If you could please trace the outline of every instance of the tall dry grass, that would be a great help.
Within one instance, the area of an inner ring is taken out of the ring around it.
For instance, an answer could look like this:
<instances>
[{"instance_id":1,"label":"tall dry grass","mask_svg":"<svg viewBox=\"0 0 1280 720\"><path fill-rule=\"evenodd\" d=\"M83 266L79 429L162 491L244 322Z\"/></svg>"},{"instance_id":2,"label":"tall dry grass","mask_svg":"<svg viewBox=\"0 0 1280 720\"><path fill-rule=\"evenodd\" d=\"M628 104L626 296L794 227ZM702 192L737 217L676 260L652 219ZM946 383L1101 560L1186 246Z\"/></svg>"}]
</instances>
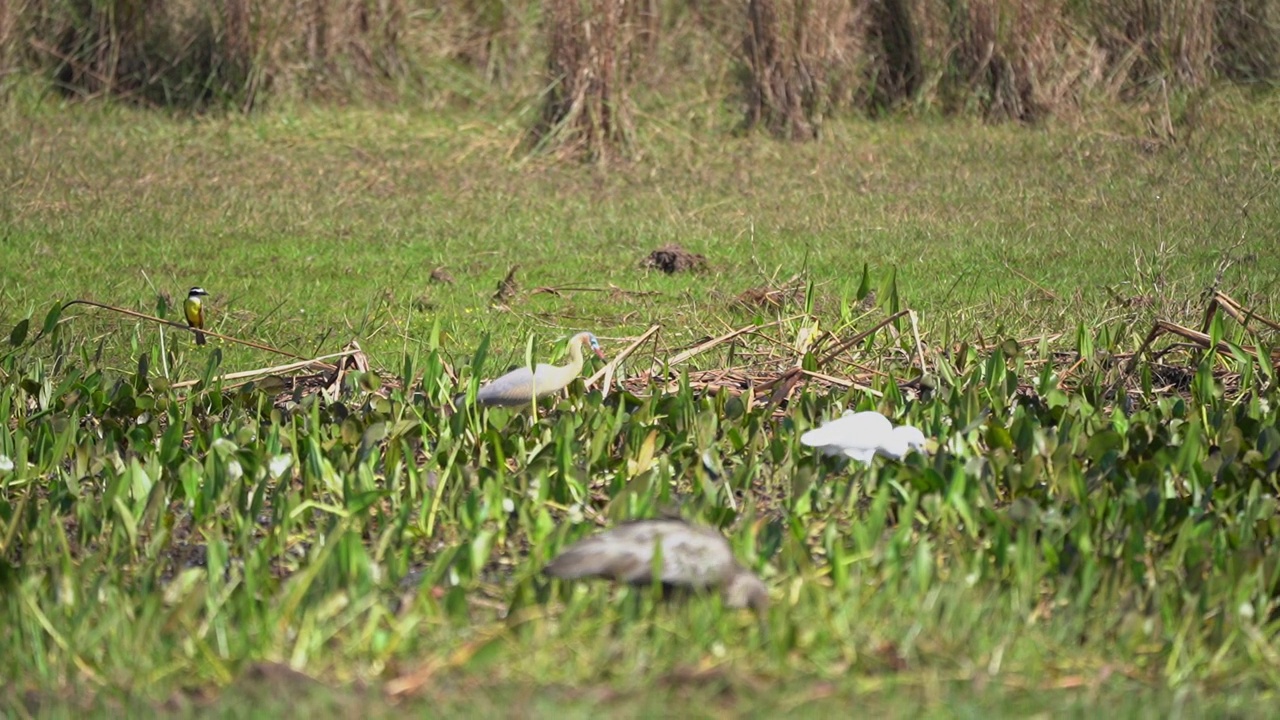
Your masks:
<instances>
[{"instance_id":1,"label":"tall dry grass","mask_svg":"<svg viewBox=\"0 0 1280 720\"><path fill-rule=\"evenodd\" d=\"M161 105L198 105L229 96L247 98L253 61L245 46L249 21L244 0L231 0L215 5L199 0L168 2L161 0L26 0L19 5L15 24L22 36L10 39L5 59L43 70L58 88L69 94L85 97L113 96Z\"/></svg>"},{"instance_id":2,"label":"tall dry grass","mask_svg":"<svg viewBox=\"0 0 1280 720\"><path fill-rule=\"evenodd\" d=\"M862 46L865 35L865 3L846 0L748 0L741 54L744 68L742 75L746 128L763 127L776 136L800 140L817 138L825 114L833 108L843 105L852 94L864 54Z\"/></svg>"},{"instance_id":3,"label":"tall dry grass","mask_svg":"<svg viewBox=\"0 0 1280 720\"><path fill-rule=\"evenodd\" d=\"M953 112L973 108L989 119L1034 121L1052 113L1065 111L1102 81L1105 53L1075 28L1063 14L1063 0L957 0L950 3L944 75L939 90L944 108Z\"/></svg>"},{"instance_id":4,"label":"tall dry grass","mask_svg":"<svg viewBox=\"0 0 1280 720\"><path fill-rule=\"evenodd\" d=\"M0 78L17 71L21 64L16 56L23 34L20 29L20 23L26 14L24 10L25 0L4 0L0 5Z\"/></svg>"},{"instance_id":5,"label":"tall dry grass","mask_svg":"<svg viewBox=\"0 0 1280 720\"><path fill-rule=\"evenodd\" d=\"M633 122L629 94L629 62L632 34L624 24L624 0L550 0L547 4L545 21L548 40L546 75L548 86L544 94L540 117L531 131L534 148L549 149L605 163L624 150L631 135Z\"/></svg>"},{"instance_id":6,"label":"tall dry grass","mask_svg":"<svg viewBox=\"0 0 1280 720\"><path fill-rule=\"evenodd\" d=\"M1216 0L1214 7L1215 32L1217 43L1214 50L1215 68L1222 76L1232 80L1250 82L1280 79L1280 0Z\"/></svg>"},{"instance_id":7,"label":"tall dry grass","mask_svg":"<svg viewBox=\"0 0 1280 720\"><path fill-rule=\"evenodd\" d=\"M366 95L386 94L411 73L405 54L405 37L415 29L402 0L37 0L21 0L0 10L0 55L5 73L23 69L43 73L65 94L82 97L109 96L153 105L199 108L215 104L251 108L267 93L294 93L306 97L357 90Z\"/></svg>"},{"instance_id":8,"label":"tall dry grass","mask_svg":"<svg viewBox=\"0 0 1280 720\"><path fill-rule=\"evenodd\" d=\"M436 32L442 39L447 55L474 69L483 81L501 88L510 88L528 73L529 69L540 62L544 44L541 34L536 30L541 14L541 3L530 0L458 0L437 3Z\"/></svg>"},{"instance_id":9,"label":"tall dry grass","mask_svg":"<svg viewBox=\"0 0 1280 720\"><path fill-rule=\"evenodd\" d=\"M1112 72L1120 81L1117 85L1127 96L1160 86L1196 88L1210 81L1215 43L1214 0L1113 0L1105 3L1090 3L1080 15L1107 54Z\"/></svg>"},{"instance_id":10,"label":"tall dry grass","mask_svg":"<svg viewBox=\"0 0 1280 720\"><path fill-rule=\"evenodd\" d=\"M909 0L869 0L867 4L868 16L867 33L868 67L867 107L874 112L895 107L914 99L920 91L925 81L925 69L923 64L918 4Z\"/></svg>"},{"instance_id":11,"label":"tall dry grass","mask_svg":"<svg viewBox=\"0 0 1280 720\"><path fill-rule=\"evenodd\" d=\"M1216 78L1255 81L1280 78L1280 0L708 0L274 0L0 0L0 81L15 74L39 74L68 95L85 98L110 97L168 107L228 106L248 109L272 97L398 99L539 97L545 101L532 130L539 142L597 157L617 152L631 134L633 89L645 88L653 98L679 87L686 103L715 107L731 97L740 102L743 123L789 139L815 139L825 119L839 113L876 113L899 107L981 114L989 119L1026 121L1071 111L1087 98L1137 98L1156 88L1162 97L1205 86Z\"/></svg>"}]
</instances>

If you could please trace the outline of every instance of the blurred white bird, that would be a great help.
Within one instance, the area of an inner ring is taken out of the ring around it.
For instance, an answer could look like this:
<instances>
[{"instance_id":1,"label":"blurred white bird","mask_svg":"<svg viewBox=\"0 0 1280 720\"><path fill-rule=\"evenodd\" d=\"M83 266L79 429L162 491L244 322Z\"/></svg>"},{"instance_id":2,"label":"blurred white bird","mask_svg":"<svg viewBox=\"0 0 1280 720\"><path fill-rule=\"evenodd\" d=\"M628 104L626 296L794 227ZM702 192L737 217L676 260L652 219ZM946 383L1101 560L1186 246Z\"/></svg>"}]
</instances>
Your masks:
<instances>
[{"instance_id":1,"label":"blurred white bird","mask_svg":"<svg viewBox=\"0 0 1280 720\"><path fill-rule=\"evenodd\" d=\"M564 579L599 577L636 585L647 585L653 583L654 551L661 546L661 568L658 580L666 587L681 587L696 590L719 587L726 607L738 608L749 607L763 615L769 604L768 590L760 579L737 562L725 537L715 529L690 524L678 519L657 519L627 522L609 530L585 538L567 548L543 569L548 576Z\"/></svg>"},{"instance_id":2,"label":"blurred white bird","mask_svg":"<svg viewBox=\"0 0 1280 720\"><path fill-rule=\"evenodd\" d=\"M842 454L868 465L876 454L899 460L912 449L924 452L926 439L923 433L917 428L905 425L894 427L888 418L875 411L862 411L843 415L801 435L800 442L805 445L818 448L825 454L831 455Z\"/></svg>"},{"instance_id":3,"label":"blurred white bird","mask_svg":"<svg viewBox=\"0 0 1280 720\"><path fill-rule=\"evenodd\" d=\"M602 361L605 357L595 336L589 332L581 332L569 340L568 350L570 358L568 364L561 366L539 363L533 371L526 367L517 368L487 383L477 391L476 402L481 405L510 406L528 405L535 399L550 395L568 386L581 372L584 362L582 347L587 344ZM465 392L454 397L454 405L461 405L465 399Z\"/></svg>"}]
</instances>

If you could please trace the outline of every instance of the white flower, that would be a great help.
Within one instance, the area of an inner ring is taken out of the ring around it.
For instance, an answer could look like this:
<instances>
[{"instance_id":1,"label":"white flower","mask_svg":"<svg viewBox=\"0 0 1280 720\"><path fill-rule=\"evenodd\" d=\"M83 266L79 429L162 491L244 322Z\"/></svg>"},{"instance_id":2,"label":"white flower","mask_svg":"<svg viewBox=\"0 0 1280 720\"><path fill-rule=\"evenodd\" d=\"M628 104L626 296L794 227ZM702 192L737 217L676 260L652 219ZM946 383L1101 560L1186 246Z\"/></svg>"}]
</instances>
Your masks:
<instances>
[{"instance_id":1,"label":"white flower","mask_svg":"<svg viewBox=\"0 0 1280 720\"><path fill-rule=\"evenodd\" d=\"M227 473L229 477L233 482L241 479L243 475L243 469L238 460L232 459L227 466Z\"/></svg>"},{"instance_id":2,"label":"white flower","mask_svg":"<svg viewBox=\"0 0 1280 720\"><path fill-rule=\"evenodd\" d=\"M515 511L515 503L511 498L507 497L502 499L502 506L505 513L510 514Z\"/></svg>"},{"instance_id":3,"label":"white flower","mask_svg":"<svg viewBox=\"0 0 1280 720\"><path fill-rule=\"evenodd\" d=\"M1241 617L1247 620L1252 620L1255 614L1255 610L1251 602L1245 601L1240 604L1238 608L1238 612Z\"/></svg>"},{"instance_id":4,"label":"white flower","mask_svg":"<svg viewBox=\"0 0 1280 720\"><path fill-rule=\"evenodd\" d=\"M12 472L15 466L12 460L6 455L0 454L0 473L7 473Z\"/></svg>"},{"instance_id":5,"label":"white flower","mask_svg":"<svg viewBox=\"0 0 1280 720\"><path fill-rule=\"evenodd\" d=\"M581 524L585 519L580 503L569 506L568 513L568 517L571 524Z\"/></svg>"},{"instance_id":6,"label":"white flower","mask_svg":"<svg viewBox=\"0 0 1280 720\"><path fill-rule=\"evenodd\" d=\"M292 465L294 457L290 454L282 454L274 456L270 459L268 464L269 472L272 478L277 479L281 477Z\"/></svg>"}]
</instances>

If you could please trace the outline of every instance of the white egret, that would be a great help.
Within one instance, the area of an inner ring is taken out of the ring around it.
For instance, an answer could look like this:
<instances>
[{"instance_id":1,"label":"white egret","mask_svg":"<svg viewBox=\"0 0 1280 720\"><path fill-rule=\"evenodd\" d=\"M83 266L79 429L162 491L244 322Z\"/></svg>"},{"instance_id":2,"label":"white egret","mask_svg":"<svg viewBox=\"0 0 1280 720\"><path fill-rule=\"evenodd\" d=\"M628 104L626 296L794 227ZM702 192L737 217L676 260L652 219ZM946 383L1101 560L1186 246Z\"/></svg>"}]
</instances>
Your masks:
<instances>
[{"instance_id":1,"label":"white egret","mask_svg":"<svg viewBox=\"0 0 1280 720\"><path fill-rule=\"evenodd\" d=\"M587 344L603 361L604 355L595 336L589 332L581 332L570 339L568 347L569 361L564 367L540 363L532 370L527 367L517 368L487 383L477 391L476 400L480 405L503 406L515 406L528 405L536 398L541 398L555 393L568 386L581 372L584 362L582 346ZM461 405L465 398L465 392L454 397L454 405Z\"/></svg>"},{"instance_id":2,"label":"white egret","mask_svg":"<svg viewBox=\"0 0 1280 720\"><path fill-rule=\"evenodd\" d=\"M919 429L906 425L895 427L888 418L875 411L862 411L843 415L801 435L800 442L805 445L818 448L826 455L842 454L868 465L876 454L899 460L911 450L925 451L925 436Z\"/></svg>"}]
</instances>

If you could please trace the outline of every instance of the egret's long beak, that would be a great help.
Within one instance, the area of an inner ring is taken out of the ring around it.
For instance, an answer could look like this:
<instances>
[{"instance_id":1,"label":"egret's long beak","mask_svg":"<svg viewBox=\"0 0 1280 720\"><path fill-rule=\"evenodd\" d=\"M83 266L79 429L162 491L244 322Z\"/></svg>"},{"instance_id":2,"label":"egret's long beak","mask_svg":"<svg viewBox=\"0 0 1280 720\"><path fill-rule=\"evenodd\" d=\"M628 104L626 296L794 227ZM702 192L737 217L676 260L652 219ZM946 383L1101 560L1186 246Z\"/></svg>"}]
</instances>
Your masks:
<instances>
[{"instance_id":1,"label":"egret's long beak","mask_svg":"<svg viewBox=\"0 0 1280 720\"><path fill-rule=\"evenodd\" d=\"M592 347L594 353L602 360L606 360L605 354L603 352L599 347Z\"/></svg>"}]
</instances>

